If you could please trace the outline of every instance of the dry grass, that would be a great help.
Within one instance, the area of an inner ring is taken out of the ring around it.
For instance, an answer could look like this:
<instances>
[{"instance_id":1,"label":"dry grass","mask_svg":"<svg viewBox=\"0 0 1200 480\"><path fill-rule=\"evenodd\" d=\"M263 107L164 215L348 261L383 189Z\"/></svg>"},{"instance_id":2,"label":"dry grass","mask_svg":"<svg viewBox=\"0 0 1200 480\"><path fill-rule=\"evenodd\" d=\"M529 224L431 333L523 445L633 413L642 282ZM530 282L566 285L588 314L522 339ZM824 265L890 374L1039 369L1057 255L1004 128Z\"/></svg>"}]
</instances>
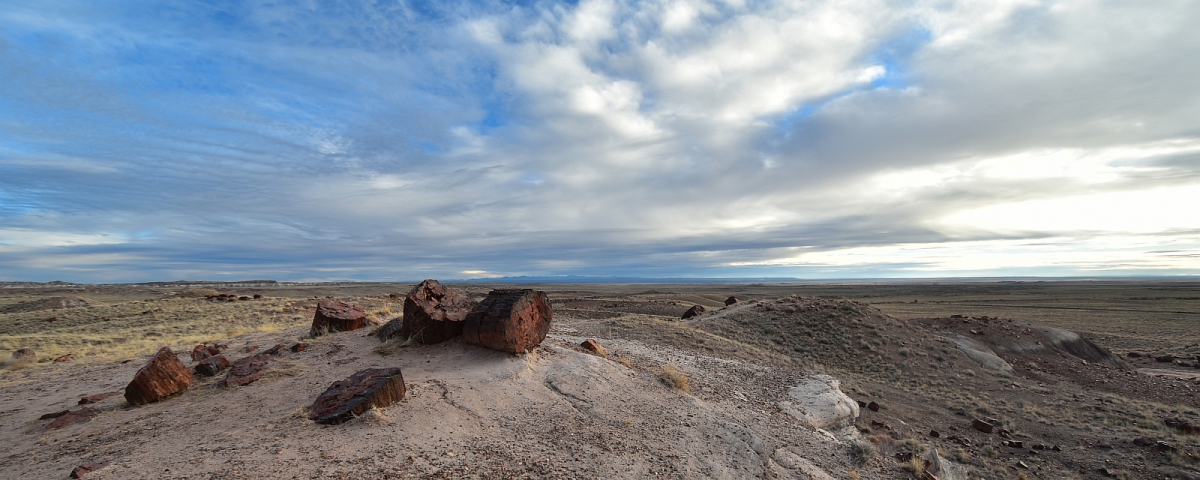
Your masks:
<instances>
[{"instance_id":1,"label":"dry grass","mask_svg":"<svg viewBox=\"0 0 1200 480\"><path fill-rule=\"evenodd\" d=\"M376 407L373 407L362 415L358 417L369 425L374 426L380 426L390 424L393 419L384 412Z\"/></svg>"},{"instance_id":2,"label":"dry grass","mask_svg":"<svg viewBox=\"0 0 1200 480\"><path fill-rule=\"evenodd\" d=\"M686 393L690 393L689 378L675 367L670 364L666 364L662 369L659 375L660 379L674 390Z\"/></svg>"}]
</instances>

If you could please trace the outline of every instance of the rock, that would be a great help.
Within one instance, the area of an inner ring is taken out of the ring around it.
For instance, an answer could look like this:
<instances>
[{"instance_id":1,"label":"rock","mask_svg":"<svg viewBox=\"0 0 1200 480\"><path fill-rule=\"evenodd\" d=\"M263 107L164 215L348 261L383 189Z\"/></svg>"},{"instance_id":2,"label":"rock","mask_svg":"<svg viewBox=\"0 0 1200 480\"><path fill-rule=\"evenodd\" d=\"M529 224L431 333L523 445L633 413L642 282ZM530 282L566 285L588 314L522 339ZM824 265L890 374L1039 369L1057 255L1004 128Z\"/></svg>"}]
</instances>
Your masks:
<instances>
[{"instance_id":1,"label":"rock","mask_svg":"<svg viewBox=\"0 0 1200 480\"><path fill-rule=\"evenodd\" d=\"M1013 368L1009 363L998 356L988 347L978 342L965 337L961 335L956 335L952 340L964 354L974 361L987 368L1003 372L1012 372Z\"/></svg>"},{"instance_id":2,"label":"rock","mask_svg":"<svg viewBox=\"0 0 1200 480\"><path fill-rule=\"evenodd\" d=\"M294 345L290 348L292 352L296 353L303 352L308 347L308 343L301 342Z\"/></svg>"},{"instance_id":3,"label":"rock","mask_svg":"<svg viewBox=\"0 0 1200 480\"><path fill-rule=\"evenodd\" d=\"M928 434L930 437L934 438L938 438L940 437L940 433L939 432L935 430L931 430Z\"/></svg>"},{"instance_id":4,"label":"rock","mask_svg":"<svg viewBox=\"0 0 1200 480\"><path fill-rule=\"evenodd\" d=\"M924 472L930 477L921 477L943 480L964 480L968 477L964 468L941 456L936 448L933 448L923 457L925 468Z\"/></svg>"},{"instance_id":5,"label":"rock","mask_svg":"<svg viewBox=\"0 0 1200 480\"><path fill-rule=\"evenodd\" d=\"M829 375L808 375L800 378L799 385L789 388L788 394L792 401L780 402L779 406L786 413L815 428L828 429L836 429L852 425L860 413L857 403L845 395L840 389L840 382Z\"/></svg>"},{"instance_id":6,"label":"rock","mask_svg":"<svg viewBox=\"0 0 1200 480\"><path fill-rule=\"evenodd\" d=\"M366 311L360 306L330 299L319 300L310 332L313 337L334 332L356 330L366 325Z\"/></svg>"},{"instance_id":7,"label":"rock","mask_svg":"<svg viewBox=\"0 0 1200 480\"><path fill-rule=\"evenodd\" d=\"M278 355L286 348L287 348L285 344L276 344L271 348L263 352L264 354L271 355Z\"/></svg>"},{"instance_id":8,"label":"rock","mask_svg":"<svg viewBox=\"0 0 1200 480\"><path fill-rule=\"evenodd\" d=\"M464 321L476 305L473 299L468 295L447 287L432 279L427 279L415 286L405 298L400 330L382 328L379 337L383 342L395 334L407 339L411 338L420 343L427 344L439 343L461 335L464 327Z\"/></svg>"},{"instance_id":9,"label":"rock","mask_svg":"<svg viewBox=\"0 0 1200 480\"><path fill-rule=\"evenodd\" d=\"M339 424L364 413L372 407L385 407L395 403L405 396L406 390L400 368L388 368L386 369L368 369L355 373L347 379L335 382L323 393L319 396L309 408L309 418L319 423L328 424Z\"/></svg>"},{"instance_id":10,"label":"rock","mask_svg":"<svg viewBox=\"0 0 1200 480\"><path fill-rule=\"evenodd\" d=\"M72 360L76 358L76 354L68 354L55 358L53 361L56 363L61 363L66 362Z\"/></svg>"},{"instance_id":11,"label":"rock","mask_svg":"<svg viewBox=\"0 0 1200 480\"><path fill-rule=\"evenodd\" d=\"M549 331L552 320L552 312L549 299L544 292L527 289L514 289L510 290L494 290L468 314L463 323L463 336L465 342L496 350L517 353L529 351L541 343Z\"/></svg>"},{"instance_id":12,"label":"rock","mask_svg":"<svg viewBox=\"0 0 1200 480\"><path fill-rule=\"evenodd\" d=\"M700 305L695 305L687 310L681 317L681 319L687 319L698 316L706 311L704 307Z\"/></svg>"},{"instance_id":13,"label":"rock","mask_svg":"<svg viewBox=\"0 0 1200 480\"><path fill-rule=\"evenodd\" d=\"M99 410L89 407L84 407L76 410L71 410L57 413L52 417L54 420L43 427L44 430L56 430L71 425L86 422L100 413Z\"/></svg>"},{"instance_id":14,"label":"rock","mask_svg":"<svg viewBox=\"0 0 1200 480\"><path fill-rule=\"evenodd\" d=\"M1138 358L1143 357L1143 354L1142 354L1138 352L1129 352L1128 354L1127 352L1127 357L1132 358Z\"/></svg>"},{"instance_id":15,"label":"rock","mask_svg":"<svg viewBox=\"0 0 1200 480\"><path fill-rule=\"evenodd\" d=\"M738 303L739 299L735 296L729 296L724 302L725 306L730 306Z\"/></svg>"},{"instance_id":16,"label":"rock","mask_svg":"<svg viewBox=\"0 0 1200 480\"><path fill-rule=\"evenodd\" d=\"M40 416L38 420L46 420L51 419L58 418L67 414L70 413L70 410L64 410L56 412L48 413Z\"/></svg>"},{"instance_id":17,"label":"rock","mask_svg":"<svg viewBox=\"0 0 1200 480\"><path fill-rule=\"evenodd\" d=\"M240 359L234 362L230 368L226 378L220 385L224 387L237 386L245 386L261 378L269 369L271 364L274 360L272 355L261 353L253 356Z\"/></svg>"},{"instance_id":18,"label":"rock","mask_svg":"<svg viewBox=\"0 0 1200 480\"><path fill-rule=\"evenodd\" d=\"M238 300L242 301L246 301L251 299L251 297L247 296L240 296L239 295Z\"/></svg>"},{"instance_id":19,"label":"rock","mask_svg":"<svg viewBox=\"0 0 1200 480\"><path fill-rule=\"evenodd\" d=\"M33 349L27 348L22 348L15 351L12 355L12 359L15 361L35 361L37 357L36 353Z\"/></svg>"},{"instance_id":20,"label":"rock","mask_svg":"<svg viewBox=\"0 0 1200 480\"><path fill-rule=\"evenodd\" d=\"M244 350L245 353L251 353L261 347L257 345L253 345L255 346L246 346Z\"/></svg>"},{"instance_id":21,"label":"rock","mask_svg":"<svg viewBox=\"0 0 1200 480\"><path fill-rule=\"evenodd\" d=\"M149 362L136 373L133 379L126 388L124 396L131 405L141 405L161 400L184 391L195 381L193 375L168 347L162 347Z\"/></svg>"},{"instance_id":22,"label":"rock","mask_svg":"<svg viewBox=\"0 0 1200 480\"><path fill-rule=\"evenodd\" d=\"M78 404L81 405L93 403L98 403L108 398L121 393L122 392L106 392L104 393L96 394L83 397L78 401Z\"/></svg>"},{"instance_id":23,"label":"rock","mask_svg":"<svg viewBox=\"0 0 1200 480\"><path fill-rule=\"evenodd\" d=\"M263 297L263 295L261 294L254 294L253 297L253 299L262 299Z\"/></svg>"},{"instance_id":24,"label":"rock","mask_svg":"<svg viewBox=\"0 0 1200 480\"><path fill-rule=\"evenodd\" d=\"M1005 442L1005 445L1010 448L1023 448L1023 441L1009 440Z\"/></svg>"},{"instance_id":25,"label":"rock","mask_svg":"<svg viewBox=\"0 0 1200 480\"><path fill-rule=\"evenodd\" d=\"M403 327L404 319L403 317L397 317L387 322L374 332L377 338L384 342L391 338L397 336Z\"/></svg>"},{"instance_id":26,"label":"rock","mask_svg":"<svg viewBox=\"0 0 1200 480\"><path fill-rule=\"evenodd\" d=\"M593 339L588 339L582 342L580 346L586 350L590 351L602 357L607 358L607 354L606 349L595 340Z\"/></svg>"},{"instance_id":27,"label":"rock","mask_svg":"<svg viewBox=\"0 0 1200 480\"><path fill-rule=\"evenodd\" d=\"M219 354L219 350L214 347L201 344L194 347L191 353L192 362L198 362L215 355Z\"/></svg>"},{"instance_id":28,"label":"rock","mask_svg":"<svg viewBox=\"0 0 1200 480\"><path fill-rule=\"evenodd\" d=\"M74 468L70 474L69 478L76 479L82 479L86 475L94 471L104 468L108 463L101 463L97 464L93 463L85 463Z\"/></svg>"},{"instance_id":29,"label":"rock","mask_svg":"<svg viewBox=\"0 0 1200 480\"><path fill-rule=\"evenodd\" d=\"M214 376L221 371L229 367L230 363L227 358L222 355L217 355L215 356L209 357L201 361L194 367L193 371L197 375L209 377Z\"/></svg>"},{"instance_id":30,"label":"rock","mask_svg":"<svg viewBox=\"0 0 1200 480\"><path fill-rule=\"evenodd\" d=\"M872 420L871 425L872 428L877 428L887 430L889 431L894 430L890 426L883 422Z\"/></svg>"},{"instance_id":31,"label":"rock","mask_svg":"<svg viewBox=\"0 0 1200 480\"><path fill-rule=\"evenodd\" d=\"M1176 358L1172 355L1162 355L1154 357L1156 362L1163 363L1169 363L1174 362Z\"/></svg>"},{"instance_id":32,"label":"rock","mask_svg":"<svg viewBox=\"0 0 1200 480\"><path fill-rule=\"evenodd\" d=\"M873 412L878 412L880 409L880 405L873 401L867 404L867 409Z\"/></svg>"},{"instance_id":33,"label":"rock","mask_svg":"<svg viewBox=\"0 0 1200 480\"><path fill-rule=\"evenodd\" d=\"M994 427L995 426L991 424L978 419L974 419L972 423L972 427L981 432L989 434L993 432Z\"/></svg>"},{"instance_id":34,"label":"rock","mask_svg":"<svg viewBox=\"0 0 1200 480\"><path fill-rule=\"evenodd\" d=\"M1177 419L1164 419L1165 425L1188 434L1200 433L1200 426L1191 423L1185 420Z\"/></svg>"}]
</instances>

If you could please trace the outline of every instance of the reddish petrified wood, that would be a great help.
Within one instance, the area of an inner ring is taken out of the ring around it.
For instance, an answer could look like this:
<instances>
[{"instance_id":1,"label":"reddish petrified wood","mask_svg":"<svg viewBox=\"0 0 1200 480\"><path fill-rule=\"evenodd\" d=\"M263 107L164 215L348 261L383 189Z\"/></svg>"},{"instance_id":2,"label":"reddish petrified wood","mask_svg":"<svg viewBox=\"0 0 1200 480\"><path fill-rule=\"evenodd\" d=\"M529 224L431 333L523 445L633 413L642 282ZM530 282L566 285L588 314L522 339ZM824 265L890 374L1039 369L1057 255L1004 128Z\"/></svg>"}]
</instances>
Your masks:
<instances>
[{"instance_id":1,"label":"reddish petrified wood","mask_svg":"<svg viewBox=\"0 0 1200 480\"><path fill-rule=\"evenodd\" d=\"M197 345L192 349L191 357L194 362L198 362L210 357L218 354L219 350L213 346Z\"/></svg>"},{"instance_id":2,"label":"reddish petrified wood","mask_svg":"<svg viewBox=\"0 0 1200 480\"><path fill-rule=\"evenodd\" d=\"M386 369L368 369L356 373L347 379L335 382L315 400L309 409L309 418L319 423L330 424L339 424L365 412L373 407L384 407L395 403L405 396L406 390L400 368L388 368Z\"/></svg>"},{"instance_id":3,"label":"reddish petrified wood","mask_svg":"<svg viewBox=\"0 0 1200 480\"><path fill-rule=\"evenodd\" d=\"M735 296L729 296L724 302L725 306L730 306L739 303L739 299Z\"/></svg>"},{"instance_id":4,"label":"reddish petrified wood","mask_svg":"<svg viewBox=\"0 0 1200 480\"><path fill-rule=\"evenodd\" d=\"M138 371L129 385L125 388L125 398L131 405L140 405L158 401L186 390L194 381L193 375L168 347L163 347L155 355L148 364Z\"/></svg>"},{"instance_id":5,"label":"reddish petrified wood","mask_svg":"<svg viewBox=\"0 0 1200 480\"><path fill-rule=\"evenodd\" d=\"M215 356L209 357L199 362L193 369L194 373L201 376L210 377L229 367L230 363L228 359L222 355L217 355Z\"/></svg>"},{"instance_id":6,"label":"reddish petrified wood","mask_svg":"<svg viewBox=\"0 0 1200 480\"><path fill-rule=\"evenodd\" d=\"M82 397L77 403L81 405L92 403L98 403L108 398L121 393L122 392L106 392L104 393L96 394Z\"/></svg>"},{"instance_id":7,"label":"reddish petrified wood","mask_svg":"<svg viewBox=\"0 0 1200 480\"><path fill-rule=\"evenodd\" d=\"M302 352L308 347L308 343L301 342L294 345L290 348L292 352L297 353Z\"/></svg>"},{"instance_id":8,"label":"reddish petrified wood","mask_svg":"<svg viewBox=\"0 0 1200 480\"><path fill-rule=\"evenodd\" d=\"M464 320L475 305L474 300L468 295L447 287L432 279L427 279L417 285L407 294L404 304L403 317L388 323L400 321L400 329L390 328L386 325L379 332L379 337L383 342L392 336L415 339L419 343L430 344L442 342L458 336L462 334Z\"/></svg>"},{"instance_id":9,"label":"reddish petrified wood","mask_svg":"<svg viewBox=\"0 0 1200 480\"><path fill-rule=\"evenodd\" d=\"M686 319L698 316L706 311L705 307L698 305L694 305L682 315L681 319Z\"/></svg>"},{"instance_id":10,"label":"reddish petrified wood","mask_svg":"<svg viewBox=\"0 0 1200 480\"><path fill-rule=\"evenodd\" d=\"M468 314L464 322L463 337L466 342L492 349L514 353L521 353L532 349L541 343L549 331L552 319L552 312L549 300L544 292L527 289L513 289L511 290L494 290Z\"/></svg>"},{"instance_id":11,"label":"reddish petrified wood","mask_svg":"<svg viewBox=\"0 0 1200 480\"><path fill-rule=\"evenodd\" d=\"M597 342L596 340L592 339L588 339L581 343L581 347L598 355L602 357L607 357L607 353L604 347Z\"/></svg>"},{"instance_id":12,"label":"reddish petrified wood","mask_svg":"<svg viewBox=\"0 0 1200 480\"><path fill-rule=\"evenodd\" d=\"M72 410L56 413L57 414L43 416L43 418L53 418L54 420L43 427L46 430L53 430L62 428L74 424L86 422L92 418L99 414L99 410L89 407L83 407L76 410Z\"/></svg>"},{"instance_id":13,"label":"reddish petrified wood","mask_svg":"<svg viewBox=\"0 0 1200 480\"><path fill-rule=\"evenodd\" d=\"M274 360L273 356L265 353L261 353L256 355L240 359L234 362L230 368L225 380L221 382L221 386L227 387L232 386L242 386L247 385L259 379L270 369L270 365Z\"/></svg>"},{"instance_id":14,"label":"reddish petrified wood","mask_svg":"<svg viewBox=\"0 0 1200 480\"><path fill-rule=\"evenodd\" d=\"M360 306L330 299L325 299L318 302L311 328L311 334L315 336L335 332L356 330L366 325L366 313Z\"/></svg>"},{"instance_id":15,"label":"reddish petrified wood","mask_svg":"<svg viewBox=\"0 0 1200 480\"><path fill-rule=\"evenodd\" d=\"M105 467L109 464L106 462L97 464L87 463L77 466L70 474L70 478L75 479L82 479L87 474Z\"/></svg>"}]
</instances>

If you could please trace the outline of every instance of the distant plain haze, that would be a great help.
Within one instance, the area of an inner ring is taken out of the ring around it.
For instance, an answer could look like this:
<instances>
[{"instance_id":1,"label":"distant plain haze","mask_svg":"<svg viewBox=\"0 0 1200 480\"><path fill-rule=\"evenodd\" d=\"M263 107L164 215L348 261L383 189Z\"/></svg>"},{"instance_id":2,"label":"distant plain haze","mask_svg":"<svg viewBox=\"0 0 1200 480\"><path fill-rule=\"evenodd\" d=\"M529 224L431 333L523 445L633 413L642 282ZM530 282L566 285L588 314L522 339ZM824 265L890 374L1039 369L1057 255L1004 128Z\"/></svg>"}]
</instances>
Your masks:
<instances>
[{"instance_id":1,"label":"distant plain haze","mask_svg":"<svg viewBox=\"0 0 1200 480\"><path fill-rule=\"evenodd\" d=\"M1176 276L1200 273L1200 1L794 1L364 2L14 1L0 3L0 280L118 282L188 279L391 280L509 276L867 278L1054 276Z\"/></svg>"}]
</instances>

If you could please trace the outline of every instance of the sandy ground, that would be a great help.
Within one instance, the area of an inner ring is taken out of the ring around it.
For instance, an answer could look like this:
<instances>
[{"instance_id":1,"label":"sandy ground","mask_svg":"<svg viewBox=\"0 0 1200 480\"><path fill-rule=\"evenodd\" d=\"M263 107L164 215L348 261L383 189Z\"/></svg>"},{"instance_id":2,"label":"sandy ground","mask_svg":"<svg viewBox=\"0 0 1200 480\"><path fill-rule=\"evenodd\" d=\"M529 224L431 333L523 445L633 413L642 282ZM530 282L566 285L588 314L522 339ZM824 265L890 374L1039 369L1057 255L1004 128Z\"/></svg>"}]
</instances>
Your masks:
<instances>
[{"instance_id":1,"label":"sandy ground","mask_svg":"<svg viewBox=\"0 0 1200 480\"><path fill-rule=\"evenodd\" d=\"M202 380L182 395L142 407L129 407L120 394L98 403L101 413L89 421L51 430L38 416L76 406L82 396L121 390L146 359L120 364L66 364L30 370L11 376L0 401L0 435L7 449L0 459L0 478L66 478L73 467L85 463L109 463L87 479L167 478L789 478L846 478L851 467L847 443L801 424L775 407L799 373L623 340L601 339L610 352L609 360L582 351L569 326L557 326L544 344L529 355L516 356L465 345L457 340L431 346L405 348L388 357L371 352L379 343L364 331L340 333L312 340L307 351L283 354L271 375L247 386L222 390L215 379ZM364 368L401 367L409 389L404 401L339 426L322 426L305 419L304 409L331 383ZM300 328L269 334L254 334L231 340L228 353L238 359L247 345L293 344L306 331ZM692 395L671 390L656 377L657 370L668 362L692 378ZM862 478L886 478L887 472L858 471ZM192 364L178 345L181 361Z\"/></svg>"}]
</instances>

